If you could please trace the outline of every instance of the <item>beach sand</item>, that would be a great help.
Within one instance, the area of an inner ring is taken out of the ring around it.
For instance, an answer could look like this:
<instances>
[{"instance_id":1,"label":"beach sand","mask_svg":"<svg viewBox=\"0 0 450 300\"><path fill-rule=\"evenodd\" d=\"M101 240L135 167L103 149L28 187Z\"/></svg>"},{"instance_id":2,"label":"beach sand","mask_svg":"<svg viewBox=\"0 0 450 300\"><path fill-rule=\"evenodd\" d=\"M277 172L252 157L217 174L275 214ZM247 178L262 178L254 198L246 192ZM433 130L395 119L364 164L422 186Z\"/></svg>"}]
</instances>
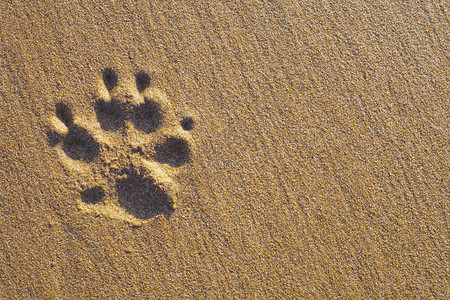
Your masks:
<instances>
[{"instance_id":1,"label":"beach sand","mask_svg":"<svg viewBox=\"0 0 450 300\"><path fill-rule=\"evenodd\" d=\"M314 1L302 4L297 1L78 1L0 1L0 54L0 299L54 299L239 298L262 299L326 298L443 299L449 296L449 119L449 4L444 1L396 3L389 1Z\"/></svg>"}]
</instances>

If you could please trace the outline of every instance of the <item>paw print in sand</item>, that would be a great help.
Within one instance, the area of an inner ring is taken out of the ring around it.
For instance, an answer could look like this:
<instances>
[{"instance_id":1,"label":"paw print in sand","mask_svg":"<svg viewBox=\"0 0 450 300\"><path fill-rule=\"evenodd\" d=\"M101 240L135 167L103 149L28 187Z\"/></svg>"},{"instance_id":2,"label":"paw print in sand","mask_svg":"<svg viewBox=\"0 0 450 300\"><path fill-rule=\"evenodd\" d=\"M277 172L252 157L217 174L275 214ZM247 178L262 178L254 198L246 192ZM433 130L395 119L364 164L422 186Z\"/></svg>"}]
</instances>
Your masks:
<instances>
[{"instance_id":1,"label":"paw print in sand","mask_svg":"<svg viewBox=\"0 0 450 300\"><path fill-rule=\"evenodd\" d=\"M127 221L138 226L153 217L162 214L169 216L175 210L180 190L179 184L172 177L190 160L192 140L189 132L194 126L194 121L190 116L178 121L172 107L165 94L151 85L150 77L144 72L136 73L130 86L120 80L113 70L105 68L93 108L95 118L91 119L74 115L70 107L64 102L56 103L55 115L51 120L51 129L47 132L50 144L55 147L65 167L72 172L80 188L79 207L84 210Z\"/></svg>"}]
</instances>

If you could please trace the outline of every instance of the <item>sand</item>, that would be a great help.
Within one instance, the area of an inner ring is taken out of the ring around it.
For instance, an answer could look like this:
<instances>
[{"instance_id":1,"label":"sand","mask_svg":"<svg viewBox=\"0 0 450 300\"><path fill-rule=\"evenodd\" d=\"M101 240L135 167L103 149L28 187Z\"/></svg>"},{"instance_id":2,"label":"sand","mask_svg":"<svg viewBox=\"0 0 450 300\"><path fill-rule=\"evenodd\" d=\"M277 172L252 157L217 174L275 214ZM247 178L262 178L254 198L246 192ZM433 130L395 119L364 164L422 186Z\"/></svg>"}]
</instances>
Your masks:
<instances>
[{"instance_id":1,"label":"sand","mask_svg":"<svg viewBox=\"0 0 450 300\"><path fill-rule=\"evenodd\" d=\"M78 1L0 1L0 150L0 298L43 299L249 298L254 299L332 298L443 299L449 296L449 117L449 4L444 1L427 2L291 1Z\"/></svg>"}]
</instances>

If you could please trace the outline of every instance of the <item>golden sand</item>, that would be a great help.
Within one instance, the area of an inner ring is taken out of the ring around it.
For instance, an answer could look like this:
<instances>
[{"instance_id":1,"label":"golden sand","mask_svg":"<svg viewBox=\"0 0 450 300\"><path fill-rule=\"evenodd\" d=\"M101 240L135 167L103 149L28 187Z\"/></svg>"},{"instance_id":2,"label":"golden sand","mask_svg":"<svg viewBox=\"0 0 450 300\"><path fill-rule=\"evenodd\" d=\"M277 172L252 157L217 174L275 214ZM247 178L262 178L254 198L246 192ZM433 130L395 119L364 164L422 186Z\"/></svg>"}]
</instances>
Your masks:
<instances>
[{"instance_id":1,"label":"golden sand","mask_svg":"<svg viewBox=\"0 0 450 300\"><path fill-rule=\"evenodd\" d=\"M449 296L449 116L449 5L446 1L430 2L352 1L348 2L256 1L66 1L0 1L0 53L0 298L43 299L249 298L253 299L334 298L444 299Z\"/></svg>"}]
</instances>

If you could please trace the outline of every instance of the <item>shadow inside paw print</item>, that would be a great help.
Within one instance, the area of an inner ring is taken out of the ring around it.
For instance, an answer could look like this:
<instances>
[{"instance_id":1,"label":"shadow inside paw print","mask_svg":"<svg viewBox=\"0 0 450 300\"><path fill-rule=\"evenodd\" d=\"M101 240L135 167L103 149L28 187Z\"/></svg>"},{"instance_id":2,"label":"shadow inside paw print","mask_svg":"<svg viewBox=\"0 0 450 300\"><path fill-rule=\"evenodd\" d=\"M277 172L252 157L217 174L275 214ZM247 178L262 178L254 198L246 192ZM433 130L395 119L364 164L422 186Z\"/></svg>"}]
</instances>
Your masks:
<instances>
[{"instance_id":1,"label":"shadow inside paw print","mask_svg":"<svg viewBox=\"0 0 450 300\"><path fill-rule=\"evenodd\" d=\"M99 186L94 186L96 187L88 188L81 192L81 197L83 202L87 204L95 204L101 202L105 196L105 192L103 188Z\"/></svg>"},{"instance_id":2,"label":"shadow inside paw print","mask_svg":"<svg viewBox=\"0 0 450 300\"><path fill-rule=\"evenodd\" d=\"M153 180L141 176L133 170L126 170L127 177L116 181L116 188L118 195L119 204L124 210L138 218L143 220L148 219L160 214L170 215L173 211L173 201L161 188L157 186Z\"/></svg>"},{"instance_id":3,"label":"shadow inside paw print","mask_svg":"<svg viewBox=\"0 0 450 300\"><path fill-rule=\"evenodd\" d=\"M73 123L73 115L70 108L65 103L61 102L56 105L56 117L67 127L67 132L64 136L52 130L47 131L47 136L48 136L50 145L55 146L62 139L62 148L68 157L74 160L81 160L87 162L91 162L100 154L100 147L97 141L83 128Z\"/></svg>"},{"instance_id":4,"label":"shadow inside paw print","mask_svg":"<svg viewBox=\"0 0 450 300\"><path fill-rule=\"evenodd\" d=\"M184 139L171 137L169 138L161 144L157 145L155 150L156 154L155 157L156 161L162 163L167 164L173 167L179 167L183 165L189 161L190 154L190 150L188 142Z\"/></svg>"},{"instance_id":5,"label":"shadow inside paw print","mask_svg":"<svg viewBox=\"0 0 450 300\"><path fill-rule=\"evenodd\" d=\"M126 115L124 110L122 106L114 99L112 99L111 102L106 102L102 100L95 101L94 108L97 117L97 121L100 123L101 128L107 131L115 131L121 129L125 127L125 123Z\"/></svg>"},{"instance_id":6,"label":"shadow inside paw print","mask_svg":"<svg viewBox=\"0 0 450 300\"><path fill-rule=\"evenodd\" d=\"M132 121L137 129L142 131L146 133L150 133L156 131L159 126L162 122L163 117L162 114L161 109L159 104L155 102L145 98L145 103L135 107L133 113L132 117Z\"/></svg>"},{"instance_id":7,"label":"shadow inside paw print","mask_svg":"<svg viewBox=\"0 0 450 300\"><path fill-rule=\"evenodd\" d=\"M195 122L194 121L191 117L187 117L183 119L182 120L180 123L183 129L187 131L193 130Z\"/></svg>"},{"instance_id":8,"label":"shadow inside paw print","mask_svg":"<svg viewBox=\"0 0 450 300\"><path fill-rule=\"evenodd\" d=\"M109 68L105 68L102 72L102 78L106 88L107 88L108 91L110 91L115 87L117 86L118 82L118 77L115 71Z\"/></svg>"},{"instance_id":9,"label":"shadow inside paw print","mask_svg":"<svg viewBox=\"0 0 450 300\"><path fill-rule=\"evenodd\" d=\"M140 93L150 86L151 81L150 76L146 73L142 71L141 71L135 74L136 83L136 86L138 90Z\"/></svg>"},{"instance_id":10,"label":"shadow inside paw print","mask_svg":"<svg viewBox=\"0 0 450 300\"><path fill-rule=\"evenodd\" d=\"M62 148L66 153L69 157L75 160L82 160L88 162L92 162L99 154L100 150L99 145L85 129L77 126L72 126L69 130L69 132L64 139Z\"/></svg>"}]
</instances>

